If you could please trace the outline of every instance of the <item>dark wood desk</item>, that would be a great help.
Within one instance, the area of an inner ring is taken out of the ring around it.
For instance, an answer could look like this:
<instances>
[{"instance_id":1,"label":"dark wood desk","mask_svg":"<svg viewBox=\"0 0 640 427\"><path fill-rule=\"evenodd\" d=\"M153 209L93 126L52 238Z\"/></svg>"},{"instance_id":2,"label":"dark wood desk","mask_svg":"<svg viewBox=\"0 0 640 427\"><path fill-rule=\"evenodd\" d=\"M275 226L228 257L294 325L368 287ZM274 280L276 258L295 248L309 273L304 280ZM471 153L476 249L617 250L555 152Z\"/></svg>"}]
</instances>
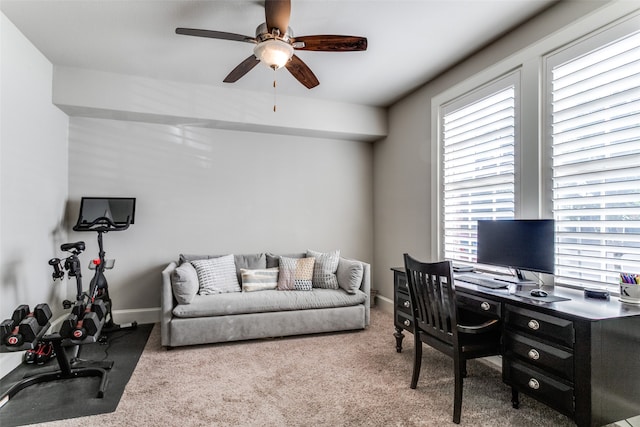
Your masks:
<instances>
[{"instance_id":1,"label":"dark wood desk","mask_svg":"<svg viewBox=\"0 0 640 427\"><path fill-rule=\"evenodd\" d=\"M640 307L622 303L614 296L609 301L585 298L582 291L558 287L547 289L550 293L570 300L548 303L514 294L528 288L512 285L507 289L490 289L456 280L456 295L458 307L462 310L502 320L502 377L504 382L512 388L513 407L518 407L518 392L524 393L570 417L579 426L595 427L640 415ZM397 352L402 350L403 331L413 332L411 306L404 268L391 268L394 273L394 321Z\"/></svg>"}]
</instances>

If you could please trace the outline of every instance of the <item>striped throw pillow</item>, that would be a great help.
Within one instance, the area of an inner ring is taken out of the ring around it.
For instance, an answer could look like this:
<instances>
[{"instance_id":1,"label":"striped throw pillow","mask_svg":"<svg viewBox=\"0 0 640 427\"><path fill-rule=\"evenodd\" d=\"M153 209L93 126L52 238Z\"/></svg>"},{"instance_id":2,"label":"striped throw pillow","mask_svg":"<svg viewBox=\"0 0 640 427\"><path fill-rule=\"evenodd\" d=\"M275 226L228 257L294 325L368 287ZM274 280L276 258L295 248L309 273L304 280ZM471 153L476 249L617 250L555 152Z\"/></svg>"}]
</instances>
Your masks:
<instances>
[{"instance_id":1,"label":"striped throw pillow","mask_svg":"<svg viewBox=\"0 0 640 427\"><path fill-rule=\"evenodd\" d=\"M263 290L276 289L277 287L279 268L275 267L276 268L262 269L240 269L242 284L242 291L245 292L259 291Z\"/></svg>"}]
</instances>

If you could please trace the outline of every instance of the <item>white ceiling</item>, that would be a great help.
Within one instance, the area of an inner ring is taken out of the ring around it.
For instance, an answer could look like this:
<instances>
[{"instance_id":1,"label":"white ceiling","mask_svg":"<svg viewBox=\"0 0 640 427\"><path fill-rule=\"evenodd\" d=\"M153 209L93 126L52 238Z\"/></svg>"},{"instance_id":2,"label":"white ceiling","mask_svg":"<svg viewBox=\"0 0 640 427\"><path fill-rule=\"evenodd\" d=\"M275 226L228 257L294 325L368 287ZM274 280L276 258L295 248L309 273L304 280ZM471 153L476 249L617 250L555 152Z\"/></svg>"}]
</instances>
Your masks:
<instances>
[{"instance_id":1,"label":"white ceiling","mask_svg":"<svg viewBox=\"0 0 640 427\"><path fill-rule=\"evenodd\" d=\"M285 70L277 70L278 94L310 97L364 105L386 106L437 75L497 37L555 2L551 0L293 0L290 25L295 35L336 34L363 36L368 38L368 51L346 53L298 51L297 55L313 70L321 83L311 91L303 87ZM264 3L257 0L0 0L0 9L54 65L82 68L186 82L230 87L223 79L239 63L252 54L253 44L176 35L175 27L201 28L254 36L255 28L264 21ZM259 65L232 86L245 90L271 92L274 72Z\"/></svg>"}]
</instances>

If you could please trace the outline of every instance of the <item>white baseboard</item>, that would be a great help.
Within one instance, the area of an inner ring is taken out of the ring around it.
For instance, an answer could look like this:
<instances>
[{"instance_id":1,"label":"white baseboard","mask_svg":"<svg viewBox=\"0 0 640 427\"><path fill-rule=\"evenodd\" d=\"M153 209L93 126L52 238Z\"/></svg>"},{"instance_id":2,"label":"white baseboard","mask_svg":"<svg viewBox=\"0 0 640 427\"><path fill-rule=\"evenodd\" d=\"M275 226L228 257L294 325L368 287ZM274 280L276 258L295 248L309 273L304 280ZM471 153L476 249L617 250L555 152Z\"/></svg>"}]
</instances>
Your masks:
<instances>
[{"instance_id":1,"label":"white baseboard","mask_svg":"<svg viewBox=\"0 0 640 427\"><path fill-rule=\"evenodd\" d=\"M155 308L135 309L119 310L113 310L113 319L116 324L124 324L131 323L135 321L139 324L151 324L160 322L160 318L161 310L159 306Z\"/></svg>"},{"instance_id":2,"label":"white baseboard","mask_svg":"<svg viewBox=\"0 0 640 427\"><path fill-rule=\"evenodd\" d=\"M394 310L394 304L393 300L390 299L380 295L377 295L376 297L375 304L376 302L376 307L381 309L383 311L388 313L393 314Z\"/></svg>"}]
</instances>

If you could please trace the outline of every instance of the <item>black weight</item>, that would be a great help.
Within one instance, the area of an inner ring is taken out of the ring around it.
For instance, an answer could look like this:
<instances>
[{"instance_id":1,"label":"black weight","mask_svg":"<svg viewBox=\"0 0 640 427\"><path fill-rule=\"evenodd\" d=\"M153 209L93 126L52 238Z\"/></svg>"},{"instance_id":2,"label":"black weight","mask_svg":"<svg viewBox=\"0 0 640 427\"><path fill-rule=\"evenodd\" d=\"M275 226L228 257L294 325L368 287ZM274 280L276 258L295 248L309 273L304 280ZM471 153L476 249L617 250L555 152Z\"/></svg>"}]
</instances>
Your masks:
<instances>
[{"instance_id":1,"label":"black weight","mask_svg":"<svg viewBox=\"0 0 640 427\"><path fill-rule=\"evenodd\" d=\"M6 336L4 343L8 346L19 346L23 344L24 340L22 334L20 334L17 327L12 332L12 333Z\"/></svg>"},{"instance_id":2,"label":"black weight","mask_svg":"<svg viewBox=\"0 0 640 427\"><path fill-rule=\"evenodd\" d=\"M16 325L20 323L30 312L30 307L26 304L22 304L15 309L13 313L12 318Z\"/></svg>"},{"instance_id":3,"label":"black weight","mask_svg":"<svg viewBox=\"0 0 640 427\"><path fill-rule=\"evenodd\" d=\"M30 316L25 318L20 322L19 327L19 333L22 337L23 342L31 342L35 341L38 334L41 331L42 327L38 322L35 317Z\"/></svg>"},{"instance_id":4,"label":"black weight","mask_svg":"<svg viewBox=\"0 0 640 427\"><path fill-rule=\"evenodd\" d=\"M97 313L93 312L89 312L84 315L82 328L85 330L86 336L92 336L98 333L101 328L100 320L98 317Z\"/></svg>"},{"instance_id":5,"label":"black weight","mask_svg":"<svg viewBox=\"0 0 640 427\"><path fill-rule=\"evenodd\" d=\"M69 314L64 320L60 328L59 334L64 338L72 338L73 331L74 331L78 322L78 317L74 314Z\"/></svg>"},{"instance_id":6,"label":"black weight","mask_svg":"<svg viewBox=\"0 0 640 427\"><path fill-rule=\"evenodd\" d=\"M52 313L49 306L45 303L37 304L34 310L34 316L37 320L40 326L45 326L52 317Z\"/></svg>"},{"instance_id":7,"label":"black weight","mask_svg":"<svg viewBox=\"0 0 640 427\"><path fill-rule=\"evenodd\" d=\"M11 334L16 324L13 319L4 319L0 325L0 342L4 342L5 337Z\"/></svg>"},{"instance_id":8,"label":"black weight","mask_svg":"<svg viewBox=\"0 0 640 427\"><path fill-rule=\"evenodd\" d=\"M77 315L78 319L82 319L86 310L86 305L84 301L76 301L76 302L73 307L71 313Z\"/></svg>"},{"instance_id":9,"label":"black weight","mask_svg":"<svg viewBox=\"0 0 640 427\"><path fill-rule=\"evenodd\" d=\"M105 317L107 311L106 308L104 300L100 299L95 299L93 303L91 305L91 311L96 313L98 315L98 319L101 320Z\"/></svg>"}]
</instances>

